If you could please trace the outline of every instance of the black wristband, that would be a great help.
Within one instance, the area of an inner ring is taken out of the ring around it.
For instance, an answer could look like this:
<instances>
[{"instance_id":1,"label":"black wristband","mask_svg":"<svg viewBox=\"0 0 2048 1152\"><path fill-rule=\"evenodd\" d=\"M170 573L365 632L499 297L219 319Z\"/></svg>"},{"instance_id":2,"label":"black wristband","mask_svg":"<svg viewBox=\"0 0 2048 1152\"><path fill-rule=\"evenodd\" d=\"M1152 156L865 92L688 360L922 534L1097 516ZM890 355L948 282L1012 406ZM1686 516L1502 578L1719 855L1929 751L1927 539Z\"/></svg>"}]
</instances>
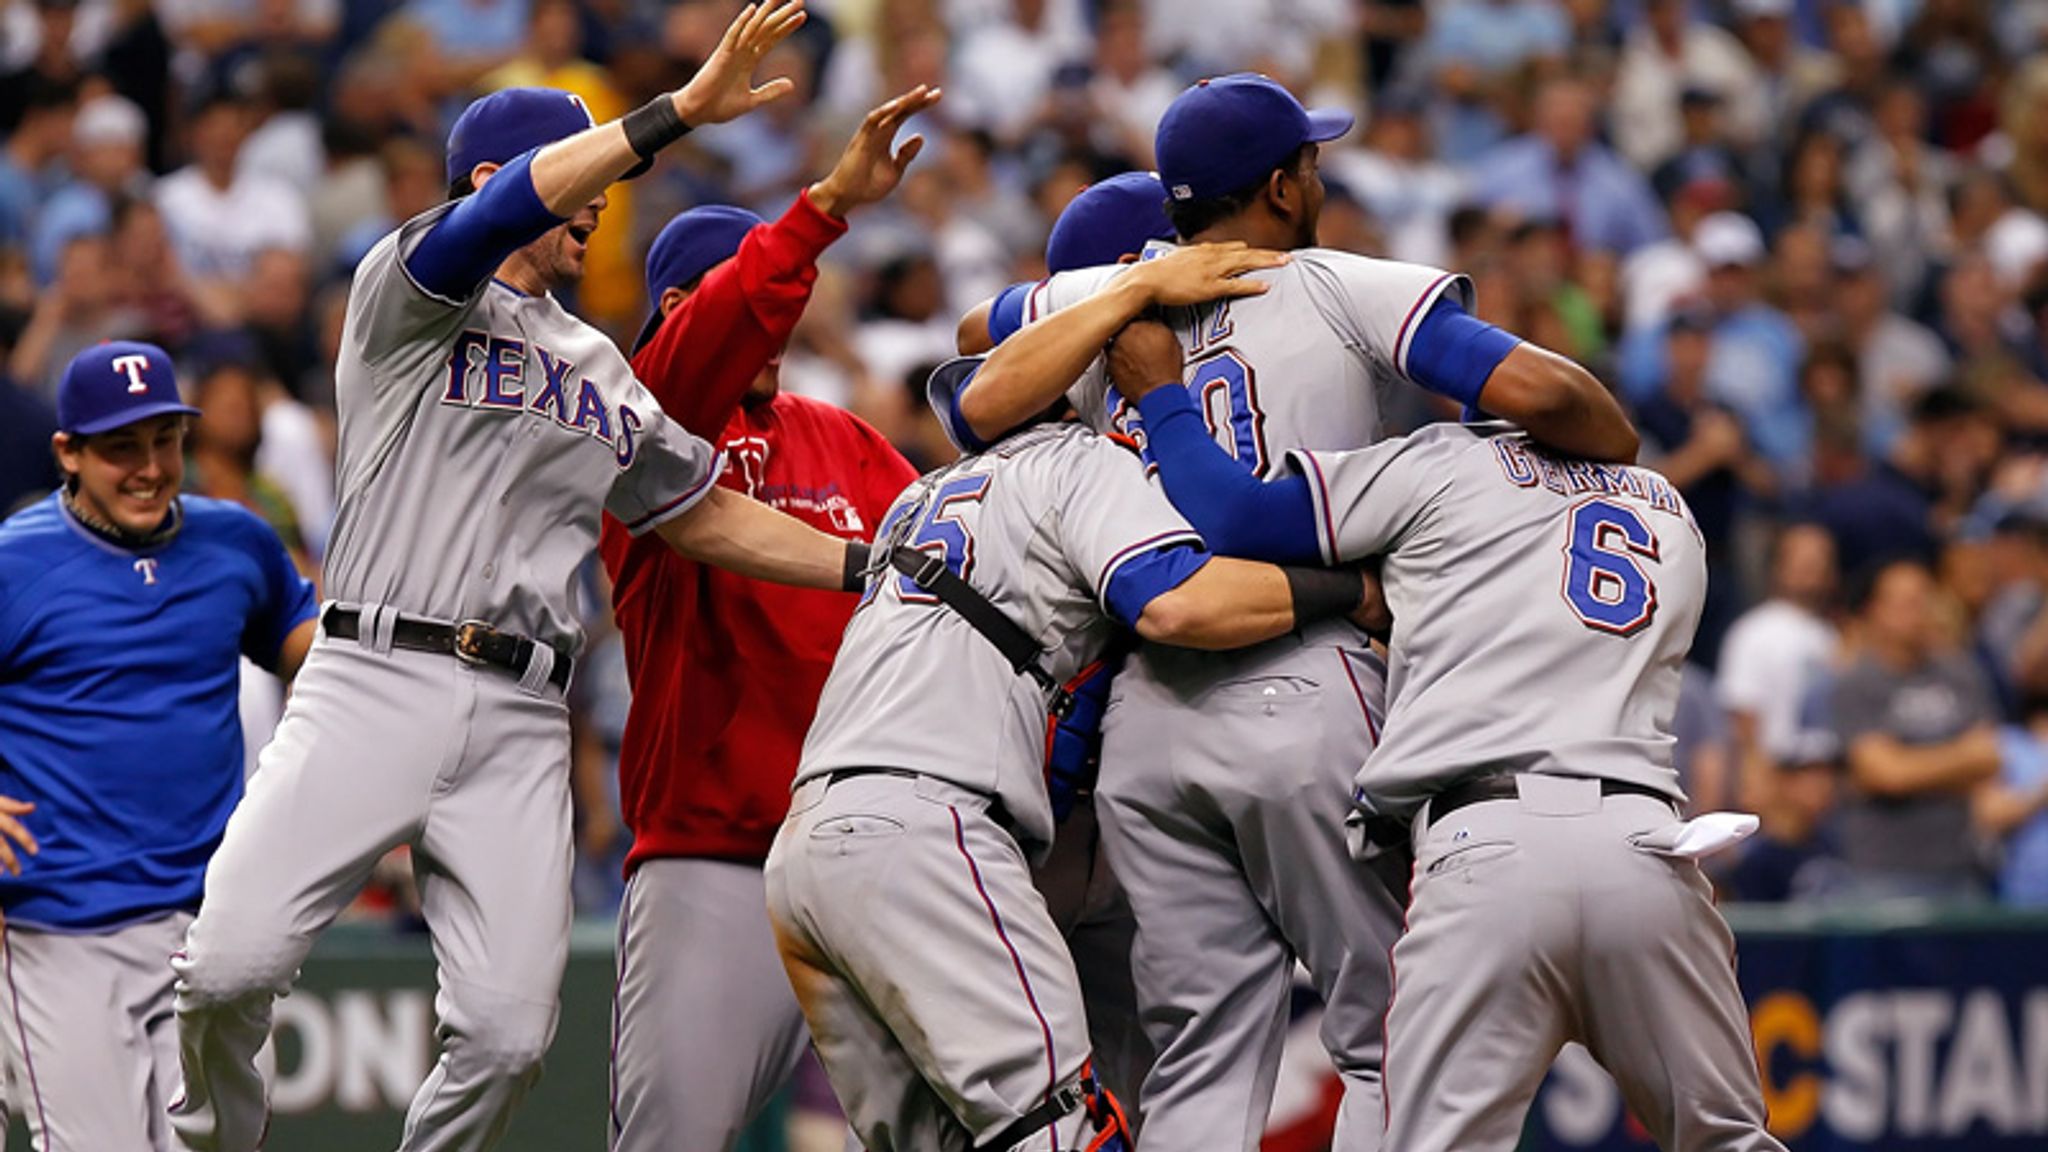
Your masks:
<instances>
[{"instance_id":1,"label":"black wristband","mask_svg":"<svg viewBox=\"0 0 2048 1152\"><path fill-rule=\"evenodd\" d=\"M1342 569L1284 566L1282 570L1287 580L1297 627L1323 619L1345 615L1356 609L1363 601L1363 582L1356 572Z\"/></svg>"},{"instance_id":2,"label":"black wristband","mask_svg":"<svg viewBox=\"0 0 2048 1152\"><path fill-rule=\"evenodd\" d=\"M626 114L621 122L630 146L644 160L652 160L659 151L688 133L690 129L675 108L673 98L665 93Z\"/></svg>"},{"instance_id":3,"label":"black wristband","mask_svg":"<svg viewBox=\"0 0 2048 1152\"><path fill-rule=\"evenodd\" d=\"M868 542L855 540L847 542L842 575L842 591L859 592L866 590L866 574L871 558L871 546Z\"/></svg>"}]
</instances>

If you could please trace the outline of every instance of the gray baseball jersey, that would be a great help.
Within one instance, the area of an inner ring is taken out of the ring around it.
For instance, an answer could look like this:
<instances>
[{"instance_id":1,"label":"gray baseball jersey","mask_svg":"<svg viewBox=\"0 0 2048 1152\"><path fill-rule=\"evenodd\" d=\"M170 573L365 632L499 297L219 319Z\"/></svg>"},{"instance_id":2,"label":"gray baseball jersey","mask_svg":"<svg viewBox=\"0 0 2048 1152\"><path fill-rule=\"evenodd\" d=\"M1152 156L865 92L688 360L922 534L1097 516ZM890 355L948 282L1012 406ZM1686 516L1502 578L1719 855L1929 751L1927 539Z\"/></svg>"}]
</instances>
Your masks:
<instances>
[{"instance_id":1,"label":"gray baseball jersey","mask_svg":"<svg viewBox=\"0 0 2048 1152\"><path fill-rule=\"evenodd\" d=\"M1363 801L1384 814L1418 810L1408 927L1391 956L1400 977L1387 1014L1387 1147L1410 1152L1511 1152L1542 1076L1564 1043L1581 1041L1614 1076L1630 1108L1661 1147L1783 1152L1763 1126L1763 1100L1746 1013L1731 964L1734 942L1696 862L1678 853L1671 732L1684 659L1700 615L1707 580L1703 544L1688 508L1667 480L1644 469L1557 459L1507 426L1443 426L1346 454L1292 453L1288 463L1307 477L1322 549L1329 559L1383 555L1382 579L1394 617L1385 737L1357 776ZM1514 790L1501 798L1438 811L1430 796L1475 773L1513 774ZM1670 800L1607 789L1606 780L1645 786Z\"/></svg>"},{"instance_id":2,"label":"gray baseball jersey","mask_svg":"<svg viewBox=\"0 0 2048 1152\"><path fill-rule=\"evenodd\" d=\"M668 420L610 341L546 296L530 297L491 279L460 300L437 296L414 280L404 260L450 208L437 208L408 222L373 248L354 274L337 374L339 511L327 561L328 595L362 610L356 641L317 638L258 773L207 873L205 900L175 966L184 1091L171 1123L188 1146L250 1152L266 1127L265 1091L251 1061L268 1032L271 997L287 990L311 944L393 846L410 844L439 965L440 1059L411 1106L400 1147L409 1152L488 1147L501 1136L554 1034L570 914L569 713L547 674L554 656L543 646L523 677L393 645L398 617L480 621L567 650L581 642L571 601L573 571L592 552L605 509L639 533L685 511L712 488L718 469L713 449Z\"/></svg>"},{"instance_id":3,"label":"gray baseball jersey","mask_svg":"<svg viewBox=\"0 0 2048 1152\"><path fill-rule=\"evenodd\" d=\"M374 247L357 268L335 381L340 412L339 503L326 568L328 596L346 603L390 604L414 615L457 621L474 618L560 646L575 647L582 637L571 602L574 573L594 547L603 510L637 534L685 511L713 485L721 459L711 446L669 421L608 337L568 313L551 295L532 297L492 279L468 301L440 300L412 281L402 261L449 205L414 218Z\"/></svg>"},{"instance_id":4,"label":"gray baseball jersey","mask_svg":"<svg viewBox=\"0 0 2048 1152\"><path fill-rule=\"evenodd\" d=\"M1384 736L1359 776L1364 801L1389 816L1411 813L1427 795L1479 769L1597 776L1643 784L1680 800L1671 733L1684 658L1698 622L1706 581L1704 547L1688 507L1668 480L1648 470L1553 457L1504 424L1478 429L1438 424L1406 437L1348 453L1291 453L1289 463L1308 477L1321 549L1331 563L1385 553L1382 581L1395 620ZM1534 684L1561 686L1554 692L1528 692Z\"/></svg>"},{"instance_id":5,"label":"gray baseball jersey","mask_svg":"<svg viewBox=\"0 0 2048 1152\"><path fill-rule=\"evenodd\" d=\"M1349 1151L1375 1148L1381 1123L1380 1024L1387 991L1386 950L1399 930L1399 909L1377 880L1350 861L1342 825L1356 767L1372 747L1383 670L1355 627L1335 619L1238 653L1201 653L1144 644L1119 677L1108 711L1097 805L1107 851L1138 923L1133 962L1140 1004L1157 1057L1140 1097L1148 1141L1165 1147L1256 1147L1271 1102L1295 958L1305 965L1327 1005L1321 1036L1346 1083L1336 1146ZM1414 330L1439 298L1472 303L1467 280L1443 270L1307 248L1278 268L1250 274L1272 285L1263 295L1168 312L1185 352L1184 378L1218 443L1257 476L1276 470L1290 449L1353 449L1380 437L1385 394L1404 385ZM1099 358L1067 393L1086 423L1145 439L1137 411L1111 388ZM1031 289L1024 308L1027 324L1083 299L1125 270L1109 266L1060 274Z\"/></svg>"},{"instance_id":6,"label":"gray baseball jersey","mask_svg":"<svg viewBox=\"0 0 2048 1152\"><path fill-rule=\"evenodd\" d=\"M904 516L918 517L908 544L937 554L1042 644L1047 671L1064 681L1099 656L1119 626L1107 613L1106 589L1121 566L1153 550L1201 541L1124 448L1077 425L1056 423L1031 429L915 483L892 507L877 538L888 537ZM913 770L998 798L1022 836L1045 846L1053 839L1053 823L1043 775L1046 701L1037 683L1013 671L994 646L957 614L892 571L874 578L847 629L803 750L797 783L842 769L880 766Z\"/></svg>"}]
</instances>

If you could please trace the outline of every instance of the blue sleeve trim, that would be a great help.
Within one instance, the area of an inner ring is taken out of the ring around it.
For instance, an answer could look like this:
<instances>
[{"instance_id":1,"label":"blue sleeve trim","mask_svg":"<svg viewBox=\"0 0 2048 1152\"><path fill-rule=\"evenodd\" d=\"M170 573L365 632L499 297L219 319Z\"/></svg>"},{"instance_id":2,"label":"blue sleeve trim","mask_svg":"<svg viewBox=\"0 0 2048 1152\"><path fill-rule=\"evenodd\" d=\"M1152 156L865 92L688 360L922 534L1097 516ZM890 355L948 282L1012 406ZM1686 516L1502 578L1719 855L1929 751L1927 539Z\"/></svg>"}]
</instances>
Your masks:
<instances>
[{"instance_id":1,"label":"blue sleeve trim","mask_svg":"<svg viewBox=\"0 0 2048 1152\"><path fill-rule=\"evenodd\" d=\"M1104 600L1113 616L1128 627L1134 628L1147 605L1154 599L1180 586L1208 561L1209 555L1182 539L1132 557L1113 569L1104 590Z\"/></svg>"},{"instance_id":2,"label":"blue sleeve trim","mask_svg":"<svg viewBox=\"0 0 2048 1152\"><path fill-rule=\"evenodd\" d=\"M977 360L965 372L949 382L934 380L933 387L928 388L928 398L934 401L934 409L943 429L955 447L965 453L976 454L986 451L991 444L977 436L961 411L961 399L979 369L981 361ZM939 372L945 372L943 365Z\"/></svg>"},{"instance_id":3,"label":"blue sleeve trim","mask_svg":"<svg viewBox=\"0 0 2048 1152\"><path fill-rule=\"evenodd\" d=\"M409 276L425 293L444 300L467 300L513 252L565 221L543 204L532 182L530 166L534 153L529 151L507 164L473 194L463 199L431 225L402 262Z\"/></svg>"},{"instance_id":4,"label":"blue sleeve trim","mask_svg":"<svg viewBox=\"0 0 2048 1152\"><path fill-rule=\"evenodd\" d=\"M990 308L987 324L989 337L996 344L1000 344L1024 325L1024 310L1029 293L1036 285L1031 282L1019 282L1006 287L995 299Z\"/></svg>"},{"instance_id":5,"label":"blue sleeve trim","mask_svg":"<svg viewBox=\"0 0 2048 1152\"><path fill-rule=\"evenodd\" d=\"M1476 409L1482 389L1496 367L1522 342L1519 338L1466 312L1456 301L1445 297L1436 302L1416 330L1407 357L1407 375L1422 387Z\"/></svg>"},{"instance_id":6,"label":"blue sleeve trim","mask_svg":"<svg viewBox=\"0 0 2048 1152\"><path fill-rule=\"evenodd\" d=\"M1216 444L1186 388L1161 386L1139 401L1148 451L1157 465L1169 498L1217 554L1282 563L1319 563L1321 558L1312 499L1306 481L1297 474L1262 483Z\"/></svg>"}]
</instances>

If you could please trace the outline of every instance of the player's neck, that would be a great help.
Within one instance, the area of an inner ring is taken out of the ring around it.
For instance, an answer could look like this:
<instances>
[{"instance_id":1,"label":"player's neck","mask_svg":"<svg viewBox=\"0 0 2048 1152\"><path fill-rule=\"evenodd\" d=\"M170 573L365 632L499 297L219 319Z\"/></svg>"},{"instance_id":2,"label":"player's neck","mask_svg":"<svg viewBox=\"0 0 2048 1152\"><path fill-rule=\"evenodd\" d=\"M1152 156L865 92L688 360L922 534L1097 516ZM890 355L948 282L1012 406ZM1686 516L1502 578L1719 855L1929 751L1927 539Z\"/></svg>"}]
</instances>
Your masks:
<instances>
[{"instance_id":1,"label":"player's neck","mask_svg":"<svg viewBox=\"0 0 2048 1152\"><path fill-rule=\"evenodd\" d=\"M494 278L528 296L541 296L551 287L533 262L525 257L523 250L515 252L502 263L494 274Z\"/></svg>"},{"instance_id":2,"label":"player's neck","mask_svg":"<svg viewBox=\"0 0 2048 1152\"><path fill-rule=\"evenodd\" d=\"M1286 251L1297 247L1294 231L1289 224L1261 213L1245 212L1218 222L1194 236L1184 239L1184 243L1220 243L1238 241L1252 247Z\"/></svg>"},{"instance_id":3,"label":"player's neck","mask_svg":"<svg viewBox=\"0 0 2048 1152\"><path fill-rule=\"evenodd\" d=\"M131 550L142 550L161 546L174 537L182 526L182 505L178 499L173 499L164 519L156 528L147 533L134 533L114 523L110 518L101 516L90 501L67 489L62 494L63 505L75 522L92 534L120 548Z\"/></svg>"}]
</instances>

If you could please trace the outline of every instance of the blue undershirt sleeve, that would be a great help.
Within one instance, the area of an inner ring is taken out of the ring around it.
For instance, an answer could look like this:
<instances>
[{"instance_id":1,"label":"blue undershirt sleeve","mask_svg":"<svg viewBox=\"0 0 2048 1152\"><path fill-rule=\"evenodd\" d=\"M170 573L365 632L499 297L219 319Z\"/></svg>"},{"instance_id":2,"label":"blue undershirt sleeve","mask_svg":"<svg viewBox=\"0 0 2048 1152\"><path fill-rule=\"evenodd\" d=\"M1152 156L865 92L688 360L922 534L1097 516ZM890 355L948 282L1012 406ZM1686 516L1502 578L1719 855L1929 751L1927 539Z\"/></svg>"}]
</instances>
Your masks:
<instances>
[{"instance_id":1,"label":"blue undershirt sleeve","mask_svg":"<svg viewBox=\"0 0 2048 1152\"><path fill-rule=\"evenodd\" d=\"M1458 303L1446 297L1438 300L1420 324L1410 344L1406 366L1409 377L1428 390L1460 402L1469 409L1477 409L1481 391L1494 370L1522 340L1512 334L1470 315Z\"/></svg>"},{"instance_id":2,"label":"blue undershirt sleeve","mask_svg":"<svg viewBox=\"0 0 2048 1152\"><path fill-rule=\"evenodd\" d=\"M467 299L513 252L565 221L546 208L533 184L530 167L534 152L525 153L503 166L479 190L464 198L432 225L403 260L408 273L420 288L440 298L457 301Z\"/></svg>"},{"instance_id":3,"label":"blue undershirt sleeve","mask_svg":"<svg viewBox=\"0 0 2048 1152\"><path fill-rule=\"evenodd\" d=\"M1169 545L1139 554L1121 564L1111 573L1104 591L1104 598L1112 614L1126 626L1134 629L1145 607L1155 598L1181 585L1210 560L1210 555L1186 543Z\"/></svg>"},{"instance_id":4,"label":"blue undershirt sleeve","mask_svg":"<svg viewBox=\"0 0 2048 1152\"><path fill-rule=\"evenodd\" d=\"M1025 303L1034 284L1030 282L1019 282L1006 287L995 299L991 305L987 321L988 335L993 343L1000 344L1023 326Z\"/></svg>"},{"instance_id":5,"label":"blue undershirt sleeve","mask_svg":"<svg viewBox=\"0 0 2048 1152\"><path fill-rule=\"evenodd\" d=\"M1149 454L1157 464L1169 498L1217 554L1288 564L1322 564L1307 480L1297 474L1262 483L1214 442L1187 389L1168 385L1154 390L1139 402Z\"/></svg>"}]
</instances>

